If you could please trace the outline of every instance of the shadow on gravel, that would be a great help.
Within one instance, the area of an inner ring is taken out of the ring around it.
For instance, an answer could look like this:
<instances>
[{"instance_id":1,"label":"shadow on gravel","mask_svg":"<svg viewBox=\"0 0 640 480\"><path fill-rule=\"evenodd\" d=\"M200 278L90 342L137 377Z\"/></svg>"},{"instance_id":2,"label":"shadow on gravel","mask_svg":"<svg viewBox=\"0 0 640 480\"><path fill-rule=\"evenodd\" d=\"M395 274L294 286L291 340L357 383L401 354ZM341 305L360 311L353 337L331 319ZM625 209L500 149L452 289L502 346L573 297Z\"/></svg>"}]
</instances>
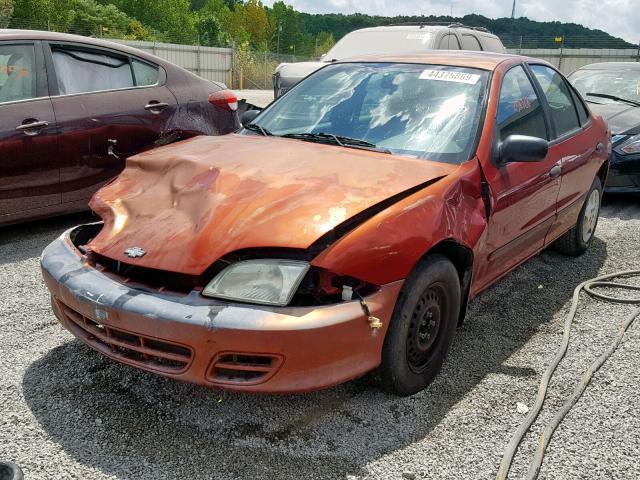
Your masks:
<instances>
[{"instance_id":1,"label":"shadow on gravel","mask_svg":"<svg viewBox=\"0 0 640 480\"><path fill-rule=\"evenodd\" d=\"M119 478L256 478L291 479L344 478L348 474L360 474L368 463L428 436L452 407L468 394L488 375L504 375L507 383L510 377L536 375L532 369L504 366L505 362L529 340L539 327L548 322L566 305L576 284L597 275L607 256L606 244L597 237L588 253L578 258L568 258L552 252L545 252L515 271L472 302L466 323L459 329L453 349L442 373L426 391L409 398L392 398L360 380L320 392L296 396L256 396L213 391L168 380L114 363L75 341L62 345L31 364L23 380L24 396L32 412L51 438L77 461Z\"/></svg>"},{"instance_id":2,"label":"shadow on gravel","mask_svg":"<svg viewBox=\"0 0 640 480\"><path fill-rule=\"evenodd\" d=\"M615 218L623 220L629 220L633 219L640 220L640 194L636 195L608 194L605 194L603 198L602 205L601 216L605 218Z\"/></svg>"},{"instance_id":3,"label":"shadow on gravel","mask_svg":"<svg viewBox=\"0 0 640 480\"><path fill-rule=\"evenodd\" d=\"M75 214L13 225L0 227L0 265L22 261L34 257L39 257L43 249L58 236L67 229L79 224L95 221L95 217L89 212Z\"/></svg>"}]
</instances>

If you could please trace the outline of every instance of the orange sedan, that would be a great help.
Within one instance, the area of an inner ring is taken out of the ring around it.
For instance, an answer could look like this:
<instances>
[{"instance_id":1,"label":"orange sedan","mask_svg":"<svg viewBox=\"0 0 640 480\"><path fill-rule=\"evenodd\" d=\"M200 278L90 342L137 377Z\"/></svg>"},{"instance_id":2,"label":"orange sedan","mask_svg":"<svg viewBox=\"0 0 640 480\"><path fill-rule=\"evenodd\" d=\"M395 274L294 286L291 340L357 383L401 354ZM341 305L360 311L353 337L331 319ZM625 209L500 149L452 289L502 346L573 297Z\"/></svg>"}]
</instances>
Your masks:
<instances>
[{"instance_id":1,"label":"orange sedan","mask_svg":"<svg viewBox=\"0 0 640 480\"><path fill-rule=\"evenodd\" d=\"M362 59L333 63L313 74L257 115L247 112L241 132L221 137L199 137L132 156L122 174L93 197L91 207L104 221L71 229L47 247L42 256L43 271L57 319L82 341L115 360L173 378L218 388L262 392L301 392L327 387L371 372L384 389L406 396L424 389L441 368L469 300L515 267L551 244L566 254L577 255L589 248L597 224L610 144L606 123L591 111L559 72L540 60L500 54L437 52L419 55Z\"/></svg>"}]
</instances>

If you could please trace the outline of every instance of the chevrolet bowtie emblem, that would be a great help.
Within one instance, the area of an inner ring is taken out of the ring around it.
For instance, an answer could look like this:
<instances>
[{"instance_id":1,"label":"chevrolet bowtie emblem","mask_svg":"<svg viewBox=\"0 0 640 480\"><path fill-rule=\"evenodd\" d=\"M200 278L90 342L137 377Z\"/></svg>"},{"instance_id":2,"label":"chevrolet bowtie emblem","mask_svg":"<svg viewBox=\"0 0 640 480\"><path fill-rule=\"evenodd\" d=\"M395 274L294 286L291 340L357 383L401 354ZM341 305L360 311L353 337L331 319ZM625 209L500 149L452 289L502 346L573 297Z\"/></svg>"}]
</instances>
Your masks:
<instances>
[{"instance_id":1,"label":"chevrolet bowtie emblem","mask_svg":"<svg viewBox=\"0 0 640 480\"><path fill-rule=\"evenodd\" d=\"M139 247L128 247L124 252L128 257L133 258L137 258L142 257L146 254L145 250Z\"/></svg>"}]
</instances>

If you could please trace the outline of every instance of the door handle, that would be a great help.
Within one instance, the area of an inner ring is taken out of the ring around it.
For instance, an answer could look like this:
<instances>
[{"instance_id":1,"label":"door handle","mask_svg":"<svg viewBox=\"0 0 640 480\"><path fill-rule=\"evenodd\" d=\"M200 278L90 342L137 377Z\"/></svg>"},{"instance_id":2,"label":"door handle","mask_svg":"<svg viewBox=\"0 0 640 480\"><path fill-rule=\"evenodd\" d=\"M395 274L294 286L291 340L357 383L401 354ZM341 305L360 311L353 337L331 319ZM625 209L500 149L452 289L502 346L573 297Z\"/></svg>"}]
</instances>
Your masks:
<instances>
[{"instance_id":1,"label":"door handle","mask_svg":"<svg viewBox=\"0 0 640 480\"><path fill-rule=\"evenodd\" d=\"M22 131L25 135L29 136L33 136L38 135L41 131L43 129L49 125L49 122L45 121L39 121L35 120L27 123L24 123L16 127L16 131Z\"/></svg>"},{"instance_id":2,"label":"door handle","mask_svg":"<svg viewBox=\"0 0 640 480\"><path fill-rule=\"evenodd\" d=\"M555 165L549 172L549 176L552 178L556 178L560 176L561 172L561 166L559 165Z\"/></svg>"},{"instance_id":3,"label":"door handle","mask_svg":"<svg viewBox=\"0 0 640 480\"><path fill-rule=\"evenodd\" d=\"M146 105L145 105L144 109L150 111L151 113L158 114L164 109L169 106L169 104L164 102L151 101Z\"/></svg>"},{"instance_id":4,"label":"door handle","mask_svg":"<svg viewBox=\"0 0 640 480\"><path fill-rule=\"evenodd\" d=\"M600 142L596 146L596 151L598 152L602 152L604 149L604 144Z\"/></svg>"}]
</instances>

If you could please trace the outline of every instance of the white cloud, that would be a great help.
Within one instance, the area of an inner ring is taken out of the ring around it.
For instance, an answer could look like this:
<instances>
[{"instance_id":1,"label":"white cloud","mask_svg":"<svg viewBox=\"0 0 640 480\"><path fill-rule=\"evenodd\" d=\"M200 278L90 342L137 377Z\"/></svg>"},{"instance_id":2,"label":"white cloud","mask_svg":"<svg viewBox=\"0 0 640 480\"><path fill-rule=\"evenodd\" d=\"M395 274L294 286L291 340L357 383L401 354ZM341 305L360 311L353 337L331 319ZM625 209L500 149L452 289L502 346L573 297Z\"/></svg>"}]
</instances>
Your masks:
<instances>
[{"instance_id":1,"label":"white cloud","mask_svg":"<svg viewBox=\"0 0 640 480\"><path fill-rule=\"evenodd\" d=\"M525 16L533 20L571 22L602 30L636 44L640 42L640 10L637 0L517 0L516 16ZM476 13L492 18L507 17L511 14L512 0L498 0L482 2L474 0L292 0L285 0L285 3L293 5L297 10L312 13L366 13L372 15L394 16L399 15L445 15L453 11L453 16L460 16L471 13ZM272 5L275 0L262 0L265 4Z\"/></svg>"}]
</instances>

